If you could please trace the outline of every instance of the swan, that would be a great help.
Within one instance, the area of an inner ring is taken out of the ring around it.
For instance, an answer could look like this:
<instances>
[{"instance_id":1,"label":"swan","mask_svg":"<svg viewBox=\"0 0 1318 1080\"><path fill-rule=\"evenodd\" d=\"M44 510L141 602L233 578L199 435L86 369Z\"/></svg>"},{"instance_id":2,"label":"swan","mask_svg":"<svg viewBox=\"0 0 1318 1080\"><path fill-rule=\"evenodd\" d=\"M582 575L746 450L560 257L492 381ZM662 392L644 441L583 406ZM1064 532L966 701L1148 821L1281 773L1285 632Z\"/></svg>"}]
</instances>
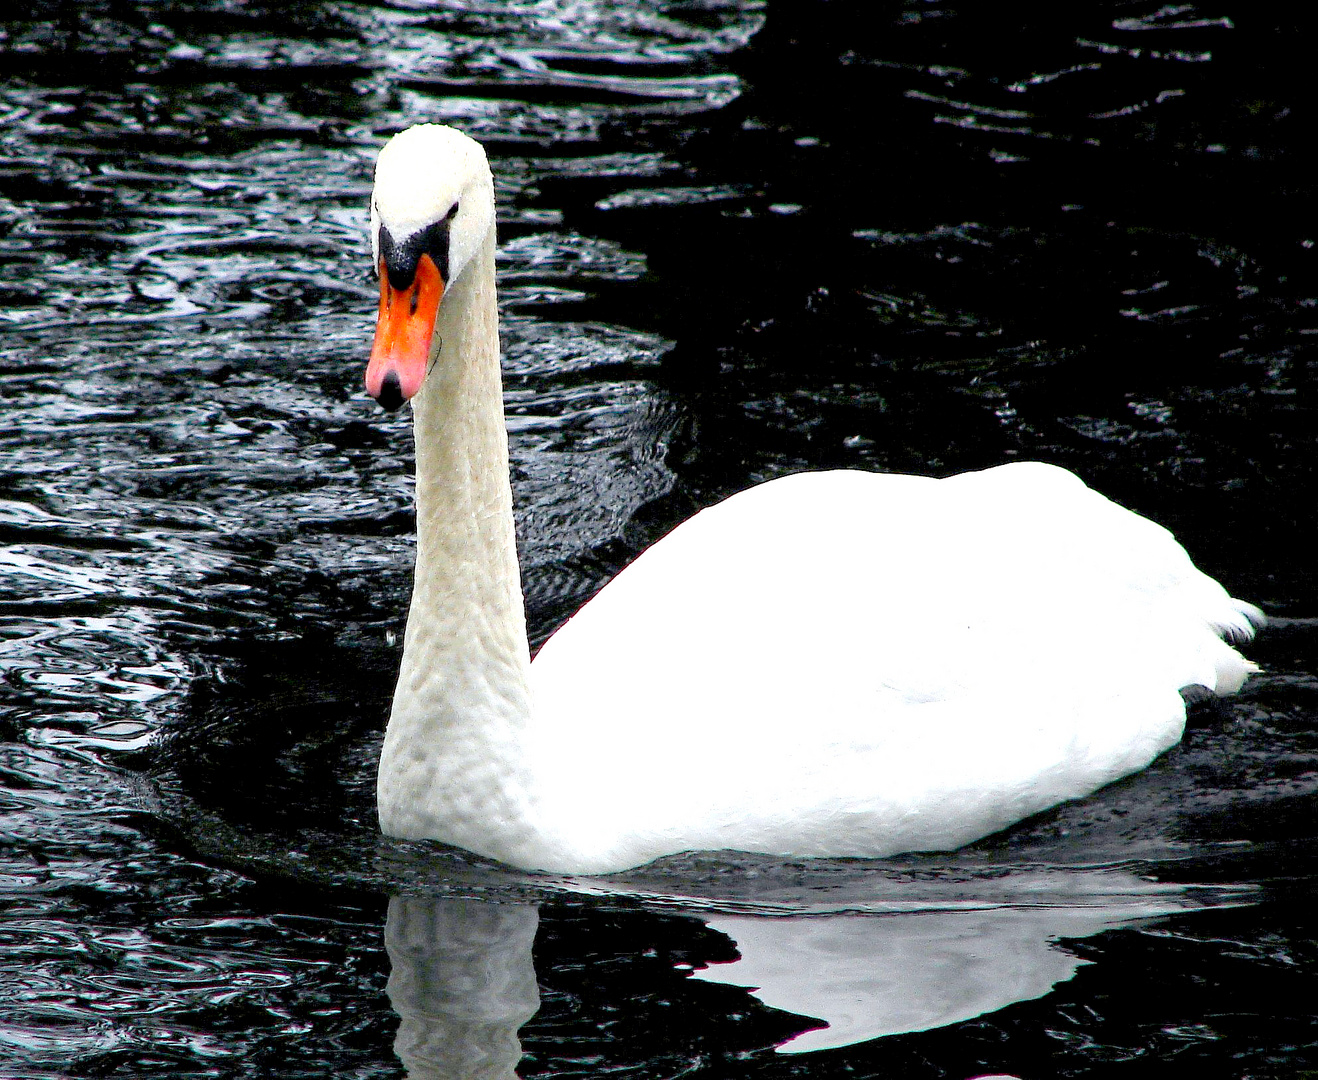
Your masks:
<instances>
[{"instance_id":1,"label":"swan","mask_svg":"<svg viewBox=\"0 0 1318 1080\"><path fill-rule=\"evenodd\" d=\"M379 153L370 210L372 252L380 284L378 321L365 379L368 392L390 411L412 402L416 448L417 557L401 667L379 762L377 797L381 830L392 837L439 840L522 869L575 874L613 873L680 851L729 849L789 856L883 857L909 851L954 849L1144 767L1182 737L1187 686L1233 693L1256 667L1231 646L1251 637L1263 614L1199 571L1168 531L1095 493L1067 470L1025 461L941 479L846 470L786 475L698 512L638 557L552 636L531 662L515 545L496 318L494 185L482 146L451 127L424 124L394 135Z\"/></svg>"}]
</instances>

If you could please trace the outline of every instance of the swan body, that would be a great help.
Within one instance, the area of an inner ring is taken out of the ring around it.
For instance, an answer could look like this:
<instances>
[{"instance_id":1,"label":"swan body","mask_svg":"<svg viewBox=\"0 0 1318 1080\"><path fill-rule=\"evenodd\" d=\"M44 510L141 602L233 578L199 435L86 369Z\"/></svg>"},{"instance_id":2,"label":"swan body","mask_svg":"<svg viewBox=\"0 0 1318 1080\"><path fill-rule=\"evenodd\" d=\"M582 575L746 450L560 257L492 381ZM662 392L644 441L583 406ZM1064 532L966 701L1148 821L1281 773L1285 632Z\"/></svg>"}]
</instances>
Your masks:
<instances>
[{"instance_id":1,"label":"swan body","mask_svg":"<svg viewBox=\"0 0 1318 1080\"><path fill-rule=\"evenodd\" d=\"M1169 532L1107 500L1062 468L1023 462L943 479L838 471L786 476L735 495L684 522L628 566L554 635L530 662L515 548L496 330L493 185L480 145L450 128L427 125L400 133L380 153L372 205L372 243L381 280L380 318L366 385L388 407L412 400L417 444L418 554L402 664L380 763L377 799L382 830L397 837L438 839L522 868L577 873L613 872L684 850L734 849L797 856L870 856L955 848L1143 767L1179 740L1185 723L1184 686L1233 693L1255 667L1228 644L1249 638L1263 616L1196 569Z\"/></svg>"}]
</instances>

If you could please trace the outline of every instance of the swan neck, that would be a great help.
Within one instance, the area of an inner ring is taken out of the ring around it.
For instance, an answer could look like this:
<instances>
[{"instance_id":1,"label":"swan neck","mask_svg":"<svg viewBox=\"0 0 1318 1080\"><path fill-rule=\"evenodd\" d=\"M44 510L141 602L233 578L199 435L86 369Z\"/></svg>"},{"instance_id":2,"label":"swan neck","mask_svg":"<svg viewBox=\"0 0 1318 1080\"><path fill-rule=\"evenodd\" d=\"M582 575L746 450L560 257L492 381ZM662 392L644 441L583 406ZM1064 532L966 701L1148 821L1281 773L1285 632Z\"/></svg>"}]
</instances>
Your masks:
<instances>
[{"instance_id":1,"label":"swan neck","mask_svg":"<svg viewBox=\"0 0 1318 1080\"><path fill-rule=\"evenodd\" d=\"M514 803L520 802L521 737L530 718L529 655L515 539L501 384L494 270L494 230L446 292L439 312L427 378L413 401L416 448L417 562L400 675L381 759L379 786L381 825L392 835L437 837L480 851L483 845L462 833L460 809L451 804L476 776L501 775L495 787ZM485 809L516 820L525 808L510 804Z\"/></svg>"},{"instance_id":2,"label":"swan neck","mask_svg":"<svg viewBox=\"0 0 1318 1080\"><path fill-rule=\"evenodd\" d=\"M429 375L414 401L418 540L416 576L405 651L420 652L419 631L425 626L445 626L451 632L428 643L428 652L466 657L477 655L486 664L499 665L502 684L525 689L529 661L509 477L507 434L503 412L494 268L494 235L491 229L482 248L450 288L442 304L433 341Z\"/></svg>"}]
</instances>

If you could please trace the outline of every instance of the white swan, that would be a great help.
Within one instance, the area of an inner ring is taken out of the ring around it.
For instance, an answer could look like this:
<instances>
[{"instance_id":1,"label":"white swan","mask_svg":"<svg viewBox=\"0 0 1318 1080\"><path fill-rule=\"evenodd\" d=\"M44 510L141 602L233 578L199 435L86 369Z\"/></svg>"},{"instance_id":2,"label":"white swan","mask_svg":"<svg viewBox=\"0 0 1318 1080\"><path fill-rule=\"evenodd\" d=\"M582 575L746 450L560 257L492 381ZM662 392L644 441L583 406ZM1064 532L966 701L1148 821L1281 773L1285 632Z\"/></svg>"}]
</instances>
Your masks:
<instances>
[{"instance_id":1,"label":"white swan","mask_svg":"<svg viewBox=\"0 0 1318 1080\"><path fill-rule=\"evenodd\" d=\"M378 802L382 830L397 837L438 839L525 869L587 873L621 870L682 850L734 849L799 856L869 856L955 848L1147 765L1182 736L1186 685L1232 693L1255 667L1221 639L1246 640L1263 616L1196 569L1167 531L1095 494L1065 470L1026 462L940 480L844 471L793 475L750 489L696 515L644 553L558 631L530 663L515 549L497 334L493 184L482 147L453 129L428 124L396 135L380 153L371 208L372 246L381 281L380 317L365 382L388 408L412 399L416 435L418 552L402 665L379 767Z\"/></svg>"}]
</instances>

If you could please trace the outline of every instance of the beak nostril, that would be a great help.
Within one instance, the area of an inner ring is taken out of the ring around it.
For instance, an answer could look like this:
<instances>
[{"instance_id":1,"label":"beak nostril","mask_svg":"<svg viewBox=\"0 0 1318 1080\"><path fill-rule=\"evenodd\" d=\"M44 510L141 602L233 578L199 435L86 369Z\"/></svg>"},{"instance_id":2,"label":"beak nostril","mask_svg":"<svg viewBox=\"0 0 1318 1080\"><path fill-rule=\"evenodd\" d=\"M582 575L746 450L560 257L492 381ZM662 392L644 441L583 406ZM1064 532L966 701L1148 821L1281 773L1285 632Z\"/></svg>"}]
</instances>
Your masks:
<instances>
[{"instance_id":1,"label":"beak nostril","mask_svg":"<svg viewBox=\"0 0 1318 1080\"><path fill-rule=\"evenodd\" d=\"M388 371L383 378L379 392L375 395L378 402L385 410L392 413L398 410L405 400L402 392L400 379L396 371Z\"/></svg>"}]
</instances>

